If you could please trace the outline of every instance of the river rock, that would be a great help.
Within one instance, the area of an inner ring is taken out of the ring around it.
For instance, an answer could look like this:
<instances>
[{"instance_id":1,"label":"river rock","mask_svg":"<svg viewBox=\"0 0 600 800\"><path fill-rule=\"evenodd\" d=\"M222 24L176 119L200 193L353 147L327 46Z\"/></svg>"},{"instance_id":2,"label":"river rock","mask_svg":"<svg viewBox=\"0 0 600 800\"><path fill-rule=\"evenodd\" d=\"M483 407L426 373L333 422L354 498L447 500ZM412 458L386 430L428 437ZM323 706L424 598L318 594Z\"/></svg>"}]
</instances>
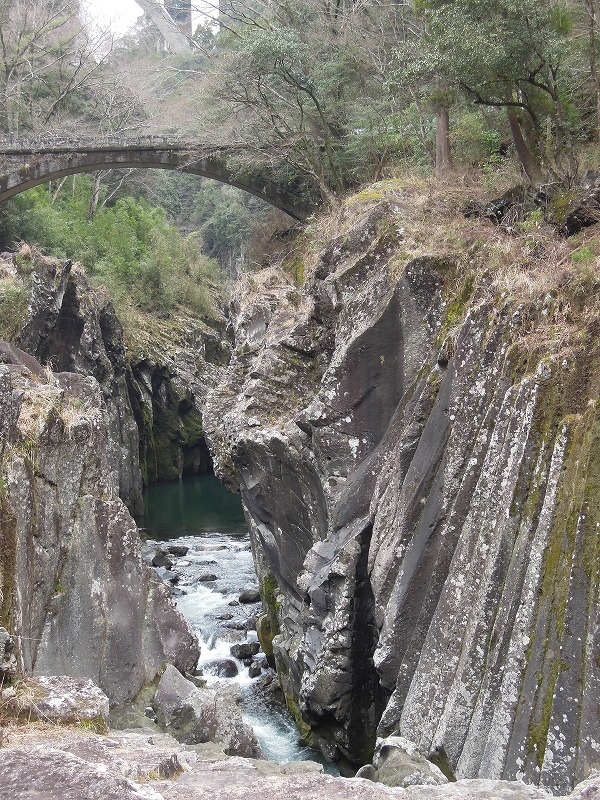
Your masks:
<instances>
[{"instance_id":1,"label":"river rock","mask_svg":"<svg viewBox=\"0 0 600 800\"><path fill-rule=\"evenodd\" d=\"M152 558L152 564L154 567L163 568L170 570L172 569L173 563L168 556L166 551L162 549L157 550Z\"/></svg>"},{"instance_id":2,"label":"river rock","mask_svg":"<svg viewBox=\"0 0 600 800\"><path fill-rule=\"evenodd\" d=\"M174 571L163 567L155 568L156 573L161 580L172 584L176 583L180 580L180 576Z\"/></svg>"},{"instance_id":3,"label":"river rock","mask_svg":"<svg viewBox=\"0 0 600 800\"><path fill-rule=\"evenodd\" d=\"M242 660L251 658L259 652L260 646L258 642L243 642L231 646L230 649L231 654L236 658Z\"/></svg>"},{"instance_id":4,"label":"river rock","mask_svg":"<svg viewBox=\"0 0 600 800\"><path fill-rule=\"evenodd\" d=\"M260 593L257 589L249 588L242 591L238 598L240 603L247 604L256 603L260 601Z\"/></svg>"},{"instance_id":5,"label":"river rock","mask_svg":"<svg viewBox=\"0 0 600 800\"><path fill-rule=\"evenodd\" d=\"M190 549L187 545L179 545L173 544L167 546L168 553L177 557L183 557L187 555Z\"/></svg>"},{"instance_id":6,"label":"river rock","mask_svg":"<svg viewBox=\"0 0 600 800\"><path fill-rule=\"evenodd\" d=\"M261 675L262 669L261 665L256 661L252 660L248 667L248 673L250 678L255 678Z\"/></svg>"},{"instance_id":7,"label":"river rock","mask_svg":"<svg viewBox=\"0 0 600 800\"><path fill-rule=\"evenodd\" d=\"M233 620L225 621L223 627L231 630L244 631L248 631L248 626L246 620L237 620Z\"/></svg>"},{"instance_id":8,"label":"river rock","mask_svg":"<svg viewBox=\"0 0 600 800\"><path fill-rule=\"evenodd\" d=\"M212 573L202 573L197 579L198 582L212 582L217 581L218 577L216 574Z\"/></svg>"},{"instance_id":9,"label":"river rock","mask_svg":"<svg viewBox=\"0 0 600 800\"><path fill-rule=\"evenodd\" d=\"M160 725L179 741L188 744L207 742L216 742L222 745L226 753L250 757L261 757L261 751L252 728L242 721L241 714L235 698L229 689L197 688L173 667L168 665L161 678L153 702L153 706Z\"/></svg>"},{"instance_id":10,"label":"river rock","mask_svg":"<svg viewBox=\"0 0 600 800\"><path fill-rule=\"evenodd\" d=\"M224 678L232 678L238 676L238 667L234 660L230 659L215 659L215 660L203 663L203 672L206 674Z\"/></svg>"}]
</instances>

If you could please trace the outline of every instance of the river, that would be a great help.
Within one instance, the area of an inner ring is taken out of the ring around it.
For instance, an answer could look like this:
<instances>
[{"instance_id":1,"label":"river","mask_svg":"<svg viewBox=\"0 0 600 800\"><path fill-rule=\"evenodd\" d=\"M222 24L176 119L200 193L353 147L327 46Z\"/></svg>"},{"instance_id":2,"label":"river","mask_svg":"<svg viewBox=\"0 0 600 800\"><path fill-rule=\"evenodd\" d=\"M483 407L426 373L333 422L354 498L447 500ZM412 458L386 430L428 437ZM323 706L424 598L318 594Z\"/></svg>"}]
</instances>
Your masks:
<instances>
[{"instance_id":1,"label":"river","mask_svg":"<svg viewBox=\"0 0 600 800\"><path fill-rule=\"evenodd\" d=\"M254 728L267 759L281 763L304 760L318 760L331 774L337 774L335 767L324 762L318 752L298 744L298 730L285 705L272 690L276 687L274 674L267 666L263 655L259 653L253 659L253 671L261 670L258 676L250 677L248 665L232 657L230 650L233 643L256 642L255 618L261 611L261 603L240 603L241 592L258 589L247 529L239 497L227 491L211 473L183 478L180 482L160 483L147 488L144 499L144 516L140 521L142 532L149 543L156 542L182 553L188 548L184 555L170 555L176 577L175 591L177 604L199 639L202 651L198 667L209 684L219 680L235 680L240 684L243 719ZM228 678L222 677L226 664L230 672L237 667L238 674Z\"/></svg>"}]
</instances>

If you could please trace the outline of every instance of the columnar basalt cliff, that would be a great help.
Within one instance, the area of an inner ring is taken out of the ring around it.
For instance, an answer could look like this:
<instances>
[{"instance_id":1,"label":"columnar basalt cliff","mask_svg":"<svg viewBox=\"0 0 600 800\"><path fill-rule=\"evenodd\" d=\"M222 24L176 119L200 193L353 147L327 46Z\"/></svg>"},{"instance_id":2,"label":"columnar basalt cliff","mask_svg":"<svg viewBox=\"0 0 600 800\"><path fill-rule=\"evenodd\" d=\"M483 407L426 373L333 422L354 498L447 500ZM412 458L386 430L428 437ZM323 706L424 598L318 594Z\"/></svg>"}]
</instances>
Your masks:
<instances>
[{"instance_id":1,"label":"columnar basalt cliff","mask_svg":"<svg viewBox=\"0 0 600 800\"><path fill-rule=\"evenodd\" d=\"M299 300L283 281L260 298L249 296L233 310L237 346L227 376L208 398L205 419L217 470L229 483L239 483L250 526L266 610L259 634L272 645L287 699L305 735L331 757L357 767L370 760L376 736L402 735L458 777L519 778L563 793L600 765L598 579L600 430L598 309L591 294L566 289L521 302L476 286L467 268L437 254L406 255L402 204L380 203L360 217L322 251Z\"/></svg>"}]
</instances>

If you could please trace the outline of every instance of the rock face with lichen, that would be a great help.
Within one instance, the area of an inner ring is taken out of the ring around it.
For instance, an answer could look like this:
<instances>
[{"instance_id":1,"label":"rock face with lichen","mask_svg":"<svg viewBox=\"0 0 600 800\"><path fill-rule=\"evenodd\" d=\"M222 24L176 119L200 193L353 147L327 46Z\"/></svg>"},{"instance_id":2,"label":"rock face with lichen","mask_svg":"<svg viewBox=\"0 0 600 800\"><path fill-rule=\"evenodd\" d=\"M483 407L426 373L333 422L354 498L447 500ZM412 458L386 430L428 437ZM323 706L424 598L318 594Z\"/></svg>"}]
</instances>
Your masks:
<instances>
[{"instance_id":1,"label":"rock face with lichen","mask_svg":"<svg viewBox=\"0 0 600 800\"><path fill-rule=\"evenodd\" d=\"M467 270L438 255L402 256L402 207L381 203L323 249L299 301L283 282L258 302L249 297L234 310L236 349L226 377L208 398L205 420L217 470L230 483L238 482L247 513L266 611L260 636L271 639L282 685L304 735L331 757L355 767L370 761L377 736L403 736L458 778L521 779L563 794L600 765L598 582L600 492L599 313L593 295L555 293L522 302L476 290ZM568 316L579 315L569 331Z\"/></svg>"},{"instance_id":2,"label":"rock face with lichen","mask_svg":"<svg viewBox=\"0 0 600 800\"><path fill-rule=\"evenodd\" d=\"M136 525L119 496L119 483L110 448L111 414L96 378L68 372L52 373L20 349L3 342L0 346L0 418L2 426L0 441L0 535L2 557L0 561L1 624L10 624L21 672L28 675L65 675L89 678L103 690L115 706L133 698L168 661L184 671L193 669L198 657L197 641L175 607L167 588L142 561L141 543Z\"/></svg>"},{"instance_id":3,"label":"rock face with lichen","mask_svg":"<svg viewBox=\"0 0 600 800\"><path fill-rule=\"evenodd\" d=\"M81 266L70 261L45 256L24 244L18 254L0 254L0 277L20 288L26 299L26 310L20 325L15 323L13 342L40 362L58 372L73 372L94 377L100 386L109 426L108 455L110 466L119 477L119 494L133 514L142 512L142 485L160 480L176 479L185 474L207 471L212 465L205 441L202 422L202 408L207 388L215 383L220 369L228 361L229 349L223 333L224 320L212 319L213 329L198 319L146 320L151 331L132 333L132 348L126 353L123 330L106 290L91 288Z\"/></svg>"},{"instance_id":4,"label":"rock face with lichen","mask_svg":"<svg viewBox=\"0 0 600 800\"><path fill-rule=\"evenodd\" d=\"M100 385L108 427L108 464L118 477L120 496L134 512L140 512L142 483L138 463L139 435L132 413L127 390L127 374L122 329L107 293L103 289L92 293L81 268L71 261L45 257L26 246L18 258L5 253L1 258L3 270L11 271L16 281L22 279L17 268L19 264L25 274L29 297L27 315L15 342L20 348L54 371L84 374L94 377Z\"/></svg>"}]
</instances>

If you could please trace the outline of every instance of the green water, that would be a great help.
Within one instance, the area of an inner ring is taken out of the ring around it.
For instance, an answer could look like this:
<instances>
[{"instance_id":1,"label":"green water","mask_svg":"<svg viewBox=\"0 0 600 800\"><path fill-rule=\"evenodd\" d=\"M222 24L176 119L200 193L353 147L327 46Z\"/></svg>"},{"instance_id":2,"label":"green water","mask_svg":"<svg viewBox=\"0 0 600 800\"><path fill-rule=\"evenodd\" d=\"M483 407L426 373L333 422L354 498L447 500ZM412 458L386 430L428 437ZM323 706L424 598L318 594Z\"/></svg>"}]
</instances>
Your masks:
<instances>
[{"instance_id":1,"label":"green water","mask_svg":"<svg viewBox=\"0 0 600 800\"><path fill-rule=\"evenodd\" d=\"M213 474L207 473L185 477L180 481L158 483L147 487L144 494L144 516L137 522L149 538L165 540L190 535L202 535L213 532L236 534L243 534L247 532L240 497L227 490Z\"/></svg>"}]
</instances>

